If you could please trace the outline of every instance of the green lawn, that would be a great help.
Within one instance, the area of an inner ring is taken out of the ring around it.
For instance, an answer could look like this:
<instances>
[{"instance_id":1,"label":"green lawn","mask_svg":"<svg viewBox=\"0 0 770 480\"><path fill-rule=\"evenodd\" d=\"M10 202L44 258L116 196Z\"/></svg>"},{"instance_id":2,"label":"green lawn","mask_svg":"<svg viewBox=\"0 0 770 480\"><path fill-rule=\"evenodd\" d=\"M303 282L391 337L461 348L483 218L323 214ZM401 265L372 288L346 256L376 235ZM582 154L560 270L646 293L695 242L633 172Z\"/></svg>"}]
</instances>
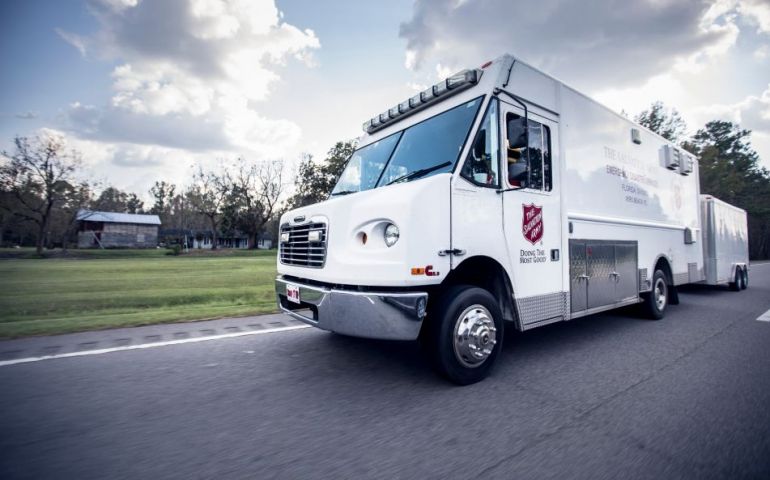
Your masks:
<instances>
[{"instance_id":1,"label":"green lawn","mask_svg":"<svg viewBox=\"0 0 770 480\"><path fill-rule=\"evenodd\" d=\"M272 312L276 310L273 283L275 272L275 251L233 251L210 255L166 256L164 250L129 251L110 250L84 254L82 258L14 259L0 260L0 338L48 334L189 320L198 320Z\"/></svg>"}]
</instances>

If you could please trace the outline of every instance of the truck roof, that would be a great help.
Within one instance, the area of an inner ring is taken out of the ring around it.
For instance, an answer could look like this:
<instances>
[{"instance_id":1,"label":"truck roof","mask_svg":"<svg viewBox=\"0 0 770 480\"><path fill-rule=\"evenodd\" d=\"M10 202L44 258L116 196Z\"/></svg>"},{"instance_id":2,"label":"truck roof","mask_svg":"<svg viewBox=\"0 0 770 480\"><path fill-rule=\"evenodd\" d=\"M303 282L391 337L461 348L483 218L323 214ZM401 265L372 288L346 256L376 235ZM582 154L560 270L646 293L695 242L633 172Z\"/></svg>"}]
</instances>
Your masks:
<instances>
[{"instance_id":1,"label":"truck roof","mask_svg":"<svg viewBox=\"0 0 770 480\"><path fill-rule=\"evenodd\" d=\"M671 145L676 146L676 144L657 133L625 116L554 76L537 68L516 56L507 53L497 57L493 60L485 63L478 69L483 72L482 80L468 90L476 92L481 89L486 93L491 93L493 88L505 88L510 81L514 65L519 64L565 88L601 107L615 116ZM441 110L446 110L462 101L447 101L458 96L448 96L447 98L433 103L418 113L407 116L413 121L405 122L406 116L401 120L395 120L391 124L371 133L366 132L358 138L360 146L364 146L427 118L432 115L425 115L426 112L435 112L438 105L444 106ZM525 102L538 105L537 99L530 98L526 95L519 95L519 92L513 91ZM560 114L558 105L556 105L555 110L547 107L545 109L553 111L556 115ZM491 82L488 77L495 77L495 72L497 79ZM686 152L697 163L697 158ZM461 96L466 100L469 96ZM401 127L396 129L394 126Z\"/></svg>"}]
</instances>

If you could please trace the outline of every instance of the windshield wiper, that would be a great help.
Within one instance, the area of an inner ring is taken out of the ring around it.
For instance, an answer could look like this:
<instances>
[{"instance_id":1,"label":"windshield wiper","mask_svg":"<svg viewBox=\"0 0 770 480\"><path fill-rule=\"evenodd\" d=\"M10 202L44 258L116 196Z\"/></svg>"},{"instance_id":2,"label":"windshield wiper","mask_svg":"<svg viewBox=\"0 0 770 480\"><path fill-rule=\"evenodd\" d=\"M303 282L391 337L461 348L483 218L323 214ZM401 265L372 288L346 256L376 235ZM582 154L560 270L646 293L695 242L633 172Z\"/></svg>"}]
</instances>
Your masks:
<instances>
[{"instance_id":1,"label":"windshield wiper","mask_svg":"<svg viewBox=\"0 0 770 480\"><path fill-rule=\"evenodd\" d=\"M408 173L397 178L393 180L386 184L386 186L403 181L405 181L420 177L439 169L443 168L452 164L452 162L444 162L444 163L432 166L427 168L421 169Z\"/></svg>"},{"instance_id":2,"label":"windshield wiper","mask_svg":"<svg viewBox=\"0 0 770 480\"><path fill-rule=\"evenodd\" d=\"M343 191L336 192L332 192L329 196L346 195L356 193L358 193L358 191L347 190L343 190Z\"/></svg>"}]
</instances>

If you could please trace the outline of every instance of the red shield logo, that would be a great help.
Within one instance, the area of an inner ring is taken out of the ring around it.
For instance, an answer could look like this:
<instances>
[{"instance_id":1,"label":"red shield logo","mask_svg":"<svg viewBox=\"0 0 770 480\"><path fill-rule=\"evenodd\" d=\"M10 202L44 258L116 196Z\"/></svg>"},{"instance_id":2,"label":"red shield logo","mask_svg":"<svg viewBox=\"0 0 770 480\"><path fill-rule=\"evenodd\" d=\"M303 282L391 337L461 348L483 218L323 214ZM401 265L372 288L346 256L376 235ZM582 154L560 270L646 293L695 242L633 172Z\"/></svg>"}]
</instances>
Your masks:
<instances>
[{"instance_id":1,"label":"red shield logo","mask_svg":"<svg viewBox=\"0 0 770 480\"><path fill-rule=\"evenodd\" d=\"M523 235L528 241L534 245L542 239L543 233L543 221L542 206L537 206L533 204L522 205L523 209L522 224L522 231Z\"/></svg>"}]
</instances>

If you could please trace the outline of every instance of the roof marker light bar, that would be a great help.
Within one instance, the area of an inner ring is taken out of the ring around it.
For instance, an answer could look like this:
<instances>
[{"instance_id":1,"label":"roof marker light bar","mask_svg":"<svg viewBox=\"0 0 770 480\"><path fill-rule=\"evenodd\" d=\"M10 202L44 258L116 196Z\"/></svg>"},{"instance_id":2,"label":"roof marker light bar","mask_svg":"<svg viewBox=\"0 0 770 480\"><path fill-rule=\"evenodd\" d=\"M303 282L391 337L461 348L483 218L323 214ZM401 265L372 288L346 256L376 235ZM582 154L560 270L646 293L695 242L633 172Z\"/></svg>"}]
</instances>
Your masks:
<instances>
[{"instance_id":1,"label":"roof marker light bar","mask_svg":"<svg viewBox=\"0 0 770 480\"><path fill-rule=\"evenodd\" d=\"M392 123L396 120L416 112L440 100L444 99L478 83L483 72L481 69L468 69L457 73L391 108L387 111L375 116L363 124L363 130L368 133L376 131Z\"/></svg>"}]
</instances>

